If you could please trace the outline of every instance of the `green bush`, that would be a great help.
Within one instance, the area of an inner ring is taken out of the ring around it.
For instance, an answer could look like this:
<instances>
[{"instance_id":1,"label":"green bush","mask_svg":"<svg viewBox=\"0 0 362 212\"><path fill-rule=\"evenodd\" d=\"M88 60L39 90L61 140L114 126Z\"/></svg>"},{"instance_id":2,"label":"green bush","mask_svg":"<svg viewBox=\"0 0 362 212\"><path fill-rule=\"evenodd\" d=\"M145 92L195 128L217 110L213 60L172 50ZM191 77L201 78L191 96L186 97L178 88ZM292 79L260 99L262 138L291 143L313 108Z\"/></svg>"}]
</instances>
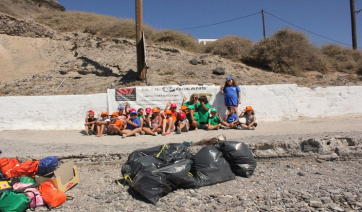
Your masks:
<instances>
[{"instance_id":1,"label":"green bush","mask_svg":"<svg viewBox=\"0 0 362 212\"><path fill-rule=\"evenodd\" d=\"M276 33L271 37L265 39L255 44L249 54L245 55L242 59L242 61L250 65L252 65L266 68L273 72L290 74L293 75L299 75L306 71L318 71L322 73L326 71L327 62L320 50L312 45L304 34L300 32L293 31L289 29L282 29Z\"/></svg>"},{"instance_id":2,"label":"green bush","mask_svg":"<svg viewBox=\"0 0 362 212\"><path fill-rule=\"evenodd\" d=\"M327 45L323 45L321 49L323 54L326 55L327 58L331 66L332 71L344 72L349 73L356 73L361 70L362 70L362 55L361 51L358 51L341 47L341 46L334 44L329 44Z\"/></svg>"},{"instance_id":3,"label":"green bush","mask_svg":"<svg viewBox=\"0 0 362 212\"><path fill-rule=\"evenodd\" d=\"M205 53L208 53L221 56L222 57L230 59L240 59L245 55L250 52L253 46L253 41L249 39L244 38L237 36L226 36L221 38L214 42L210 42L206 44L205 49Z\"/></svg>"}]
</instances>

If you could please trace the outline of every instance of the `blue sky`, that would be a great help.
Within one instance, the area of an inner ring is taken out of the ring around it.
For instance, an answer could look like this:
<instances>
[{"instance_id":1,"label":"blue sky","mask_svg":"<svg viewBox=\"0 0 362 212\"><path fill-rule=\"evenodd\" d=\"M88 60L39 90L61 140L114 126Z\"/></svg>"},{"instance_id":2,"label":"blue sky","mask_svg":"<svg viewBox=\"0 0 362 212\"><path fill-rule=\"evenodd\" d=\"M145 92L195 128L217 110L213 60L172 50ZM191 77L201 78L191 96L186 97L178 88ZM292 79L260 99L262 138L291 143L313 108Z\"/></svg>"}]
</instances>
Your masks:
<instances>
[{"instance_id":1,"label":"blue sky","mask_svg":"<svg viewBox=\"0 0 362 212\"><path fill-rule=\"evenodd\" d=\"M157 29L181 29L202 26L226 21L253 14L259 12L263 9L268 12L265 16L266 32L266 36L270 36L274 33L283 28L289 28L299 31L303 31L295 26L303 28L320 35L352 46L351 26L350 7L349 0L143 0L143 22ZM263 38L262 17L260 13L248 17L213 26L182 30L182 32L190 34L196 38L216 39L228 35L236 35L247 38L257 42ZM57 0L65 7L67 11L83 11L112 16L119 18L126 18L135 19L135 0ZM362 11L356 14L358 47L362 50ZM313 44L321 45L335 42L304 31ZM355 0L356 11L362 9L362 0ZM292 27L289 23L296 25ZM347 45L339 44L345 47ZM287 23L279 19L287 21Z\"/></svg>"}]
</instances>

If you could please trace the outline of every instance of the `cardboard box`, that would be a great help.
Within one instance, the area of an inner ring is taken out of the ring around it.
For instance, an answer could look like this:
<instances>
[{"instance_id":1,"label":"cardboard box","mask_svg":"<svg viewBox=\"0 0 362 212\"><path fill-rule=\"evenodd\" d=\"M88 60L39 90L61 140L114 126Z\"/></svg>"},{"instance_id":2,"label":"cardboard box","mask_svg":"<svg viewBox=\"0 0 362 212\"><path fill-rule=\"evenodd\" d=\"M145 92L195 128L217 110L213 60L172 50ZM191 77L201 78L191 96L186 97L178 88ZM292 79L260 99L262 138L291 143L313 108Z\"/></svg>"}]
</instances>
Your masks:
<instances>
[{"instance_id":1,"label":"cardboard box","mask_svg":"<svg viewBox=\"0 0 362 212\"><path fill-rule=\"evenodd\" d=\"M41 184L39 183L46 182L50 182L58 189L64 192L66 191L75 185L79 182L79 177L77 169L77 167L75 166L73 161L68 161L68 162L61 165L54 171L54 177L50 178L35 175L35 182Z\"/></svg>"}]
</instances>

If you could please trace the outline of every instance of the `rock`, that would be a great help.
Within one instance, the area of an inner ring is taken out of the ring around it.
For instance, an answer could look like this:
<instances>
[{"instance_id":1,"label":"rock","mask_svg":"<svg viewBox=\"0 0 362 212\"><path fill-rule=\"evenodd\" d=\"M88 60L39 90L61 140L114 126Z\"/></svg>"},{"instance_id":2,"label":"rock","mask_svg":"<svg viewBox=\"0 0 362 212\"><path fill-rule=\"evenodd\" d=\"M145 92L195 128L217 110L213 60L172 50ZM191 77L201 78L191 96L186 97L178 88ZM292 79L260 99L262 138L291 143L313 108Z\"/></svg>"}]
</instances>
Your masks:
<instances>
[{"instance_id":1,"label":"rock","mask_svg":"<svg viewBox=\"0 0 362 212\"><path fill-rule=\"evenodd\" d=\"M339 211L342 212L345 210L343 209L336 204L334 203L329 203L328 206L333 210Z\"/></svg>"},{"instance_id":2,"label":"rock","mask_svg":"<svg viewBox=\"0 0 362 212\"><path fill-rule=\"evenodd\" d=\"M339 157L336 153L332 153L330 156L330 159L333 160L340 158Z\"/></svg>"},{"instance_id":3,"label":"rock","mask_svg":"<svg viewBox=\"0 0 362 212\"><path fill-rule=\"evenodd\" d=\"M332 201L330 197L322 197L320 198L321 200L324 204L331 203Z\"/></svg>"},{"instance_id":4,"label":"rock","mask_svg":"<svg viewBox=\"0 0 362 212\"><path fill-rule=\"evenodd\" d=\"M221 67L218 67L212 70L213 72L213 74L219 75L223 75L227 72L225 72L225 68Z\"/></svg>"},{"instance_id":5,"label":"rock","mask_svg":"<svg viewBox=\"0 0 362 212\"><path fill-rule=\"evenodd\" d=\"M298 172L297 174L300 176L305 176L305 173L303 172Z\"/></svg>"},{"instance_id":6,"label":"rock","mask_svg":"<svg viewBox=\"0 0 362 212\"><path fill-rule=\"evenodd\" d=\"M323 205L321 201L311 200L310 201L309 206L312 207L316 208L320 208L324 206Z\"/></svg>"},{"instance_id":7,"label":"rock","mask_svg":"<svg viewBox=\"0 0 362 212\"><path fill-rule=\"evenodd\" d=\"M205 54L203 55L202 55L198 58L203 59L209 56L210 55Z\"/></svg>"},{"instance_id":8,"label":"rock","mask_svg":"<svg viewBox=\"0 0 362 212\"><path fill-rule=\"evenodd\" d=\"M196 58L192 58L194 59L189 60L189 63L193 65L197 65L198 64L198 60Z\"/></svg>"},{"instance_id":9,"label":"rock","mask_svg":"<svg viewBox=\"0 0 362 212\"><path fill-rule=\"evenodd\" d=\"M329 190L330 193L335 194L340 194L340 190L336 189L334 190Z\"/></svg>"},{"instance_id":10,"label":"rock","mask_svg":"<svg viewBox=\"0 0 362 212\"><path fill-rule=\"evenodd\" d=\"M349 198L353 197L353 194L350 192L342 192L344 196L348 198L349 196Z\"/></svg>"},{"instance_id":11,"label":"rock","mask_svg":"<svg viewBox=\"0 0 362 212\"><path fill-rule=\"evenodd\" d=\"M191 201L191 204L195 206L199 206L201 204L200 201L199 201L196 199L195 199Z\"/></svg>"},{"instance_id":12,"label":"rock","mask_svg":"<svg viewBox=\"0 0 362 212\"><path fill-rule=\"evenodd\" d=\"M227 202L232 198L228 197L224 197L218 200L220 203L226 203Z\"/></svg>"},{"instance_id":13,"label":"rock","mask_svg":"<svg viewBox=\"0 0 362 212\"><path fill-rule=\"evenodd\" d=\"M259 183L258 184L262 185L266 185L268 183L266 181L262 180L257 182Z\"/></svg>"}]
</instances>

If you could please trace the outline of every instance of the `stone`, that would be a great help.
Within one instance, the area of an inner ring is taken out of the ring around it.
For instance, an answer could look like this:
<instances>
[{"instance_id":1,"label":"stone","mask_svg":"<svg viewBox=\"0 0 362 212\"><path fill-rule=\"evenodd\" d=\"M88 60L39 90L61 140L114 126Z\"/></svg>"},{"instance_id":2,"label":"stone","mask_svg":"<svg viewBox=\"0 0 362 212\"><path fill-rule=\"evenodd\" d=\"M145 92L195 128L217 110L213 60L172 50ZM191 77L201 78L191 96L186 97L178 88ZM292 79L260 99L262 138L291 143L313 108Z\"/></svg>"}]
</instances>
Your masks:
<instances>
[{"instance_id":1,"label":"stone","mask_svg":"<svg viewBox=\"0 0 362 212\"><path fill-rule=\"evenodd\" d=\"M316 158L316 162L320 163L324 163L322 162L324 161L318 158Z\"/></svg>"},{"instance_id":2,"label":"stone","mask_svg":"<svg viewBox=\"0 0 362 212\"><path fill-rule=\"evenodd\" d=\"M262 180L257 182L259 183L258 184L262 185L266 185L268 183L266 181Z\"/></svg>"},{"instance_id":3,"label":"stone","mask_svg":"<svg viewBox=\"0 0 362 212\"><path fill-rule=\"evenodd\" d=\"M330 193L335 194L340 194L340 190L336 189L334 190L329 190Z\"/></svg>"},{"instance_id":4,"label":"stone","mask_svg":"<svg viewBox=\"0 0 362 212\"><path fill-rule=\"evenodd\" d=\"M195 58L192 59L188 62L193 65L197 65L198 64L198 60Z\"/></svg>"},{"instance_id":5,"label":"stone","mask_svg":"<svg viewBox=\"0 0 362 212\"><path fill-rule=\"evenodd\" d=\"M324 206L323 205L321 201L310 200L309 206L312 207L316 208L320 208Z\"/></svg>"},{"instance_id":6,"label":"stone","mask_svg":"<svg viewBox=\"0 0 362 212\"><path fill-rule=\"evenodd\" d=\"M227 72L225 72L225 68L221 67L218 67L212 70L213 72L213 74L219 75L223 75Z\"/></svg>"},{"instance_id":7,"label":"stone","mask_svg":"<svg viewBox=\"0 0 362 212\"><path fill-rule=\"evenodd\" d=\"M336 153L332 153L330 156L330 159L333 160L340 158L339 157Z\"/></svg>"},{"instance_id":8,"label":"stone","mask_svg":"<svg viewBox=\"0 0 362 212\"><path fill-rule=\"evenodd\" d=\"M305 176L305 173L303 172L298 172L297 174L300 176Z\"/></svg>"},{"instance_id":9,"label":"stone","mask_svg":"<svg viewBox=\"0 0 362 212\"><path fill-rule=\"evenodd\" d=\"M353 194L350 192L342 192L345 197L353 197Z\"/></svg>"},{"instance_id":10,"label":"stone","mask_svg":"<svg viewBox=\"0 0 362 212\"><path fill-rule=\"evenodd\" d=\"M331 203L332 201L330 197L322 197L320 198L321 200L324 204Z\"/></svg>"},{"instance_id":11,"label":"stone","mask_svg":"<svg viewBox=\"0 0 362 212\"><path fill-rule=\"evenodd\" d=\"M224 197L218 200L220 204L221 203L226 203L227 202L232 198L228 197Z\"/></svg>"}]
</instances>

